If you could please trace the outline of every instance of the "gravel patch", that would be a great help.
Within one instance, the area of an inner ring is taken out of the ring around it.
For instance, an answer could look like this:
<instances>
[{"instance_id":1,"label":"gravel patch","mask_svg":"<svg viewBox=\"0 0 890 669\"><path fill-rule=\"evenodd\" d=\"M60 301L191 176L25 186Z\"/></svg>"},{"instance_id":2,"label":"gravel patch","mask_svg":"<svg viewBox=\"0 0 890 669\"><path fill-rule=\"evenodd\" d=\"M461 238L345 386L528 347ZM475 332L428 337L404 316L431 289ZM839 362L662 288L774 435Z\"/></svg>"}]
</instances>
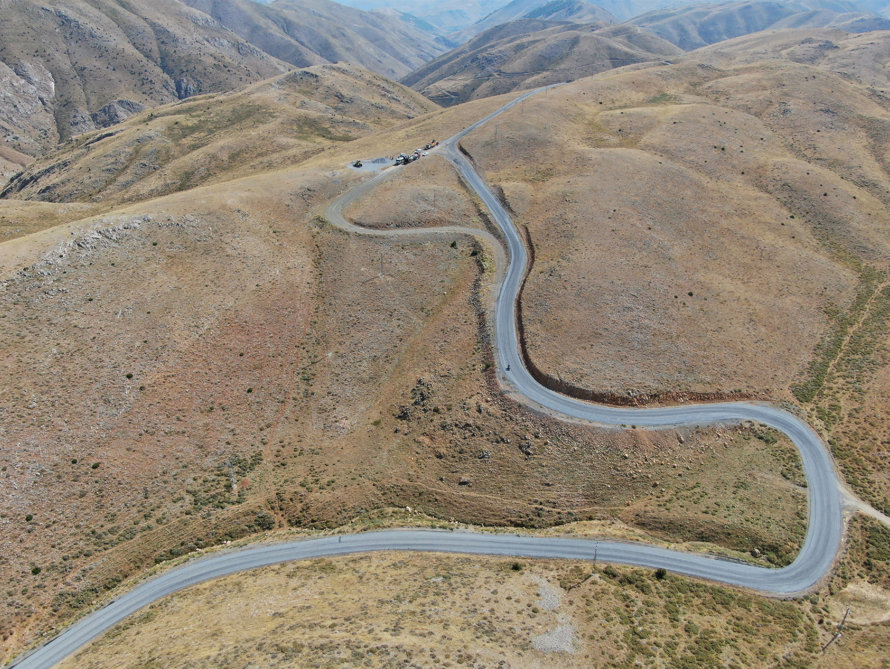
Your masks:
<instances>
[{"instance_id":1,"label":"gravel patch","mask_svg":"<svg viewBox=\"0 0 890 669\"><path fill-rule=\"evenodd\" d=\"M538 594L539 599L537 605L544 610L550 611L558 608L561 604L561 593L553 587L544 579L538 579L538 583L539 587Z\"/></svg>"},{"instance_id":2,"label":"gravel patch","mask_svg":"<svg viewBox=\"0 0 890 669\"><path fill-rule=\"evenodd\" d=\"M575 630L572 624L562 624L552 631L541 635L534 638L532 643L535 650L546 652L562 652L570 654L575 654Z\"/></svg>"}]
</instances>

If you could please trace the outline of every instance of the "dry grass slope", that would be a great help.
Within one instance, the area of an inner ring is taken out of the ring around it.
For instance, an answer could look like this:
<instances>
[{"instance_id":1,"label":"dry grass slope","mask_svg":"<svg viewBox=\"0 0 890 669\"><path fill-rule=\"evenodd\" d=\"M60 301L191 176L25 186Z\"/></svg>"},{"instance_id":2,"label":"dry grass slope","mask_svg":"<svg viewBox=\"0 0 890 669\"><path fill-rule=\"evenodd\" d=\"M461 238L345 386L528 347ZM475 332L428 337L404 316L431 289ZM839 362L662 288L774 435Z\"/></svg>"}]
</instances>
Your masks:
<instances>
[{"instance_id":1,"label":"dry grass slope","mask_svg":"<svg viewBox=\"0 0 890 669\"><path fill-rule=\"evenodd\" d=\"M7 83L0 98L0 131L10 147L35 157L70 137L113 124L142 109L197 94L230 90L287 71L288 65L255 48L206 15L174 0L132 4L114 0L100 0L90 3L79 0L51 1L40 4L7 1L0 8L0 75Z\"/></svg>"},{"instance_id":2,"label":"dry grass slope","mask_svg":"<svg viewBox=\"0 0 890 669\"><path fill-rule=\"evenodd\" d=\"M345 168L351 160L398 153L453 134L505 102L490 98L412 118L419 100L404 92L394 114L373 119L391 92L364 74L329 67L311 95L262 83L238 99L304 100L369 133L347 144L310 125L301 141L328 150L306 153L298 143L264 154L278 170L247 175L257 156L152 200L154 171L92 203L7 202L0 211L8 238L0 247L0 363L11 382L0 389L0 520L0 636L4 661L112 593L124 580L189 553L277 528L361 528L414 523L454 526L450 520L563 534L652 540L769 564L790 562L804 533L805 497L798 460L787 442L759 426L651 432L628 426L608 431L567 424L523 410L502 394L493 377L485 309L493 288L489 251L465 237L396 241L343 234L320 216L331 200L366 176ZM848 480L877 505L886 493L886 246L890 190L883 167L887 100L880 65L888 43L880 37L807 32L760 41L761 61L737 43L701 52L674 66L628 69L584 80L526 101L464 144L529 232L536 258L523 300L529 350L537 366L566 383L628 396L734 392L799 402L832 442ZM524 666L542 657L630 667L636 660L670 666L819 664L814 650L829 637L847 601L870 609L837 652L838 666L867 663L886 647L887 534L880 526L856 521L845 565L826 591L798 605L769 601L672 577L616 568L587 580L583 565L544 566L534 574L566 590L568 603L549 614L496 560L370 558L288 567L309 595L323 574L337 595L313 613L270 605L230 646L208 626L167 636L203 655L184 663L281 663L334 657L333 642L370 666L411 662ZM369 225L424 223L423 197L444 195L452 212L471 222L477 206L440 161L425 159L406 168L352 212ZM235 106L223 98L165 108L161 119L131 119L122 135L158 122L182 158L198 166L205 122L230 141L256 118L260 144L281 127L257 110L244 119L227 116ZM410 633L407 594L392 601L398 587L447 587L447 568L466 571L465 588L423 598L424 638ZM359 578L381 579L390 599L373 609L385 626L361 615ZM174 663L126 637L139 625L120 632L136 663ZM194 604L184 604L145 624L174 625ZM279 648L257 638L271 629L300 637ZM570 644L576 656L536 655L542 646ZM516 586L512 601L484 592ZM408 506L427 515L390 513Z\"/></svg>"},{"instance_id":3,"label":"dry grass slope","mask_svg":"<svg viewBox=\"0 0 890 669\"><path fill-rule=\"evenodd\" d=\"M333 145L345 143L396 123L431 111L437 107L411 90L360 68L342 64L317 66L296 71L231 93L200 97L146 111L116 127L79 136L33 164L7 186L2 196L56 202L100 202L104 207L131 202L297 164Z\"/></svg>"},{"instance_id":4,"label":"dry grass slope","mask_svg":"<svg viewBox=\"0 0 890 669\"><path fill-rule=\"evenodd\" d=\"M773 601L652 571L560 561L512 561L485 557L459 558L434 555L378 554L282 565L205 584L154 605L68 660L62 667L213 667L244 663L273 667L299 666L396 667L473 667L477 669L592 666L613 669L641 666L673 668L696 667L792 667L809 668L886 667L888 599L875 599L873 586L864 580L837 583L799 602ZM854 607L841 639L825 654L818 652L833 636L848 604ZM843 562L842 570L862 568L863 553L858 548ZM867 524L861 529L867 537L875 529ZM209 610L220 611L211 620L204 614ZM168 640L162 647L153 642L158 637Z\"/></svg>"},{"instance_id":5,"label":"dry grass slope","mask_svg":"<svg viewBox=\"0 0 890 669\"><path fill-rule=\"evenodd\" d=\"M439 104L450 106L472 100L577 79L633 63L662 60L683 53L678 48L644 30L627 26L604 27L600 23L583 25L567 24L550 27L547 22L528 19L519 22L518 28L507 30L503 25L490 29L468 44L440 57L417 70L402 81Z\"/></svg>"},{"instance_id":6,"label":"dry grass slope","mask_svg":"<svg viewBox=\"0 0 890 669\"><path fill-rule=\"evenodd\" d=\"M35 633L75 616L144 568L217 543L280 526L334 526L381 508L412 506L438 519L541 528L589 519L591 531L628 537L688 541L690 549L725 550L740 558L757 548L767 561L788 562L801 538L803 500L786 443L760 439L752 430L648 434L631 428L607 432L567 425L526 412L501 396L493 380L482 307L490 294L488 252L465 238L422 242L367 239L342 234L318 216L332 198L363 176L344 168L349 156L373 157L447 136L503 103L490 99L396 123L391 130L333 146L294 168L180 192L85 218L103 204L10 203L19 216L29 211L36 229L3 243L4 285L0 309L4 368L15 381L0 393L3 439L16 447L0 455L3 537L3 653L6 658L38 638ZM396 220L408 192L434 177L455 212L476 213L476 205L439 161L426 159L407 168L371 208ZM750 458L750 470L739 479L722 475L728 455ZM48 213L63 225L39 231L39 218ZM714 492L696 490L689 479L714 480ZM751 495L765 502L752 514L747 507ZM188 123L201 124L200 105Z\"/></svg>"}]
</instances>

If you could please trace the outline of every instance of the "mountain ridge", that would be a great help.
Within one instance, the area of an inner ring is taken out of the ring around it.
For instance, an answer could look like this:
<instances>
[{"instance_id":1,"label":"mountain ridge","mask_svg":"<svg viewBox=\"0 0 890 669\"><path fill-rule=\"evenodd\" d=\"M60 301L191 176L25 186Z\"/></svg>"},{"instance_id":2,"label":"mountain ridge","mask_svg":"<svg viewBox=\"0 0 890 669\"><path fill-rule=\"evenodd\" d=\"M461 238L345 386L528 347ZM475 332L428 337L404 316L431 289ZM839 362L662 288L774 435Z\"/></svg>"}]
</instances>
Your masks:
<instances>
[{"instance_id":1,"label":"mountain ridge","mask_svg":"<svg viewBox=\"0 0 890 669\"><path fill-rule=\"evenodd\" d=\"M625 25L609 26L599 23L550 22L537 19L522 19L493 27L482 33L465 45L434 60L417 70L402 81L435 102L447 107L480 98L533 87L574 80L620 66L668 58L682 54L679 48L641 28Z\"/></svg>"}]
</instances>

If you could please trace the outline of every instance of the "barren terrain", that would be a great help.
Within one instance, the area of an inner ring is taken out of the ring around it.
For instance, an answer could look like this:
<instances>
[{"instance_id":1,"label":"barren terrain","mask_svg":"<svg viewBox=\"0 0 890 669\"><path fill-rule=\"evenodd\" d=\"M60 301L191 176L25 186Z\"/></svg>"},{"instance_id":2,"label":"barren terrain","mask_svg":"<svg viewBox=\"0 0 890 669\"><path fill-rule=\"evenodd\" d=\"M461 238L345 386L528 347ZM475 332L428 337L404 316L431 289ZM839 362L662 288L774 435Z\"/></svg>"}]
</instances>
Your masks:
<instances>
[{"instance_id":1,"label":"barren terrain","mask_svg":"<svg viewBox=\"0 0 890 669\"><path fill-rule=\"evenodd\" d=\"M365 70L344 64L319 66L303 69L226 94L201 96L183 102L146 111L112 129L85 134L65 143L58 150L35 162L4 190L5 197L58 202L100 202L106 210L113 205L132 202L298 164L318 153L402 121L434 111L436 106L413 91Z\"/></svg>"},{"instance_id":2,"label":"barren terrain","mask_svg":"<svg viewBox=\"0 0 890 669\"><path fill-rule=\"evenodd\" d=\"M405 108L376 124L362 111L367 135L346 143L313 131L307 141L327 150L243 163L159 192L153 171L89 204L8 201L0 210L8 240L0 244L0 365L8 382L0 388L0 567L2 660L8 659L147 569L213 545L277 529L381 526L407 522L388 511L409 507L442 526L454 522L653 540L769 564L793 560L805 529L806 497L797 457L787 440L756 425L689 430L594 429L533 414L503 396L494 376L485 309L493 291L489 252L469 237L392 239L345 234L322 216L330 200L368 176L345 167L354 160L396 154L451 135L507 101L493 98L415 117ZM535 257L522 305L529 356L559 382L635 401L683 401L692 395L745 395L794 402L830 439L845 475L858 493L887 510L885 399L887 192L881 145L886 99L857 80L831 74L846 62L878 62L884 42L844 44L860 57L799 60L801 39L760 63L734 62L734 45L676 65L599 76L540 94L469 137L464 146L528 230ZM856 519L845 564L829 588L807 604L784 604L670 577L619 569L584 582L587 594L551 613L531 601L529 571L502 570L498 560L377 556L272 569L259 579L293 576L310 592L320 574L337 573L336 600L287 624L309 624L318 642L388 655L382 665L407 658L406 595L393 599L393 589L466 568L465 589L435 595L442 620L423 641L423 652L456 664L455 639L482 644L472 663L498 666L497 639L509 624L513 667L530 662L535 643L563 645L604 664L642 657L765 666L784 653L805 667L838 620L840 596L883 602L888 586L886 529ZM479 226L477 207L444 162L431 156L408 166L349 212L357 222L376 227L436 224L423 199L443 197L449 220ZM231 646L204 646L167 634L202 655L184 663L295 661L296 653L332 654L332 646L296 638L279 649L257 638L295 612L275 598ZM357 570L379 576L394 609L378 607L391 634L377 641L355 601ZM850 637L850 664L886 643L886 626L874 616ZM506 602L478 602L486 577L492 589L509 588L538 610L522 624ZM168 663L125 635L142 630L138 624L122 634L135 664ZM496 609L468 625L443 597ZM198 165L206 145L182 135L178 159ZM576 565L541 565L537 575L551 583ZM185 616L202 604L176 599L157 606ZM201 127L207 111L195 106L177 126ZM606 614L624 626L604 638ZM242 119L245 127L267 122L259 111ZM134 134L146 119L130 119L120 130ZM253 590L248 576L224 588ZM154 111L160 119L176 116L175 105ZM330 638L317 633L324 615ZM220 639L201 626L202 640Z\"/></svg>"},{"instance_id":3,"label":"barren terrain","mask_svg":"<svg viewBox=\"0 0 890 669\"><path fill-rule=\"evenodd\" d=\"M443 158L434 155L422 159L409 170L403 170L394 178L386 181L344 212L348 219L361 226L378 229L410 227L433 227L449 225L458 225L471 228L483 228L486 212L474 200L452 166Z\"/></svg>"},{"instance_id":4,"label":"barren terrain","mask_svg":"<svg viewBox=\"0 0 890 669\"><path fill-rule=\"evenodd\" d=\"M491 28L468 43L431 61L401 80L440 105L451 106L472 100L576 79L633 63L657 61L682 55L682 50L647 31L631 26L605 26L601 23L573 24L542 22L529 19Z\"/></svg>"},{"instance_id":5,"label":"barren terrain","mask_svg":"<svg viewBox=\"0 0 890 669\"><path fill-rule=\"evenodd\" d=\"M857 490L879 508L890 509L884 442L888 437L878 409L887 329L888 178L883 157L890 119L874 62L889 47L884 34L850 37L836 31L805 31L745 38L693 53L677 65L625 70L570 84L531 99L468 138L464 145L527 229L536 256L521 303L529 358L559 389L620 402L674 401L694 397L745 397L802 401L825 425L845 472Z\"/></svg>"},{"instance_id":6,"label":"barren terrain","mask_svg":"<svg viewBox=\"0 0 890 669\"><path fill-rule=\"evenodd\" d=\"M411 506L439 519L541 528L591 518L601 532L693 542L783 564L794 556L803 534L803 495L791 446L756 428L686 432L604 431L558 423L526 412L502 397L494 384L483 312L492 270L470 238L389 241L347 235L326 224L318 211L362 176L344 168L344 148L314 157L328 164L200 188L24 235L5 243L1 327L6 329L3 365L10 383L0 397L5 450L0 457L5 545L0 573L5 585L3 641L5 657L37 639L34 634L84 611L96 598L146 567L216 543L280 526L333 526L378 508ZM485 101L450 118L407 121L384 138L358 139L349 150L359 155L453 131L497 102ZM457 211L475 212L475 206L440 160L426 158L410 167L431 171ZM84 205L18 202L20 209L66 210L70 221ZM750 461L749 471L726 474L727 459ZM397 189L376 206L400 208ZM714 492L698 490L689 477L716 483ZM407 168L399 182L415 189L418 181Z\"/></svg>"},{"instance_id":7,"label":"barren terrain","mask_svg":"<svg viewBox=\"0 0 890 669\"><path fill-rule=\"evenodd\" d=\"M276 666L415 667L629 667L641 664L651 667L839 667L886 666L887 640L883 633L890 618L890 598L866 579L835 580L831 587L798 602L775 601L650 571L572 562L384 553L363 556L287 564L204 584L153 605L68 660L63 667L215 667L243 663ZM853 608L842 637L824 656L818 650L832 638L848 605ZM860 569L864 554L856 549L844 562L844 570ZM875 526L857 526L855 537L871 537ZM162 647L154 643L159 637L168 640ZM887 571L879 576L886 587ZM220 612L208 619L207 610Z\"/></svg>"}]
</instances>

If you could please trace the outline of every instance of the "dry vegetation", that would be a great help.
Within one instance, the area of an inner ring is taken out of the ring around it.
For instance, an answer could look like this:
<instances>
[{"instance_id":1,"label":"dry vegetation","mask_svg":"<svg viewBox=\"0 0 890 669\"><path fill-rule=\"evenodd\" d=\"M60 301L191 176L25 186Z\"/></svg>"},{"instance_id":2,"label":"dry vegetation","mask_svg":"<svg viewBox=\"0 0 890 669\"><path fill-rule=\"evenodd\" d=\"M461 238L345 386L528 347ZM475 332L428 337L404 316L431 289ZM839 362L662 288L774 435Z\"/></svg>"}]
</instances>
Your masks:
<instances>
[{"instance_id":1,"label":"dry vegetation","mask_svg":"<svg viewBox=\"0 0 890 669\"><path fill-rule=\"evenodd\" d=\"M111 204L173 191L151 172L91 204L11 203L0 215L17 217L0 256L0 363L11 382L0 388L0 545L0 659L8 659L154 563L274 528L376 527L413 521L385 510L412 506L440 525L450 521L660 541L778 565L792 560L805 530L805 492L796 455L785 438L755 425L679 431L597 430L532 414L502 396L493 376L484 307L491 294L491 268L470 238L398 240L347 235L319 215L332 199L364 177L344 166L355 159L391 155L449 136L505 102L488 99L413 119L408 108L374 122L373 104L342 113L365 132L391 124L392 129L343 143L312 126L306 138L184 182L185 191L112 209ZM830 133L788 129L763 92L781 86L805 96L816 67L778 58L769 65L701 66L696 62L585 80L528 101L498 121L466 142L471 153L529 230L537 256L523 301L531 356L540 367L573 384L620 393L733 392L799 401L825 424L849 480L872 501L887 493L883 454L884 305L884 176L853 149L863 119L851 113ZM176 598L145 613L145 625L166 625L212 599L222 618L244 588L237 642L211 620L187 634L136 625L118 633L135 666L294 662L336 658L334 645L370 666L423 661L522 667L535 660L535 638L563 629L539 643L572 644L572 660L631 667L637 659L680 668L713 664L815 666L814 649L839 618L837 601L887 598L885 530L858 520L845 566L826 593L800 604L778 603L669 576L615 568L585 581L589 566L540 563L514 574L498 560L377 556L282 567L252 578L201 587L199 599ZM419 200L434 193L467 225L478 217L477 205L440 160L412 164L351 212L368 225L431 223ZM201 165L212 145L177 129L210 123L232 143L239 127L256 127L261 146L278 120L215 116L198 101L154 111L178 152L168 165ZM819 71L839 93L821 103L836 111L860 105L879 129L885 103L856 82ZM857 629L834 654L852 663L888 643L885 626ZM531 573L572 590L552 613L533 600ZM328 604L267 594L287 574L300 592L338 591ZM170 655L153 657L134 635L171 637ZM357 603L360 571L386 601L366 619L375 595ZM281 166L302 159L301 165L230 182L254 166ZM287 620L285 641L259 639ZM120 129L137 137L146 119L132 119ZM271 598L267 606L246 599L258 591ZM77 663L101 662L89 649ZM266 83L248 94L272 95Z\"/></svg>"},{"instance_id":2,"label":"dry vegetation","mask_svg":"<svg viewBox=\"0 0 890 669\"><path fill-rule=\"evenodd\" d=\"M751 37L696 52L677 65L625 71L583 80L532 98L466 140L465 146L527 228L536 258L521 301L529 356L557 387L634 403L695 397L749 397L802 402L815 420L823 422L845 474L858 493L886 512L890 507L887 450L885 371L888 306L887 272L890 183L884 159L890 124L883 88L887 79L874 64L890 47L884 33L853 37L831 30Z\"/></svg>"},{"instance_id":3,"label":"dry vegetation","mask_svg":"<svg viewBox=\"0 0 890 669\"><path fill-rule=\"evenodd\" d=\"M886 667L889 645L885 632L890 616L890 599L874 584L890 585L886 568L876 572L866 565L873 554L887 558L890 540L886 530L858 520L853 529L854 545L841 567L831 586L797 602L774 601L653 571L575 562L387 553L292 563L214 581L156 603L70 658L62 667L218 667L237 663L276 667L469 667L482 668L563 667L753 668L762 667ZM818 650L831 639L849 604L853 610L842 636L823 656ZM219 613L208 619L209 609Z\"/></svg>"},{"instance_id":4,"label":"dry vegetation","mask_svg":"<svg viewBox=\"0 0 890 669\"><path fill-rule=\"evenodd\" d=\"M31 156L41 155L58 141L114 123L143 108L167 103L193 95L229 90L288 71L290 66L255 48L205 14L173 0L134 4L115 0L92 2L49 0L38 6L31 3L9 2L0 7L0 75L5 80L0 117L0 131L6 144Z\"/></svg>"},{"instance_id":5,"label":"dry vegetation","mask_svg":"<svg viewBox=\"0 0 890 669\"><path fill-rule=\"evenodd\" d=\"M443 106L453 106L470 100L574 80L633 63L657 61L682 55L682 50L645 30L629 26L608 26L601 23L579 24L556 24L526 19L490 29L467 44L423 65L401 81Z\"/></svg>"},{"instance_id":6,"label":"dry vegetation","mask_svg":"<svg viewBox=\"0 0 890 669\"><path fill-rule=\"evenodd\" d=\"M369 137L313 157L314 167L199 188L40 231L38 225L3 245L4 288L0 302L4 366L11 380L0 396L4 442L15 445L0 455L0 483L3 491L2 638L5 658L36 639L35 633L78 615L124 579L183 553L278 526L335 526L383 508L412 506L442 520L543 528L585 519L587 532L690 543L691 548L762 553L761 561L788 562L802 538L804 497L790 445L756 428L650 433L632 428L601 432L532 415L500 396L493 379L482 316L492 270L470 239L401 241L352 237L324 223L318 211L362 176L343 168L347 155L387 154L451 133L501 102L481 101L475 107L404 122L387 136ZM431 173L456 210L473 217L477 206L439 160L411 165ZM76 218L97 206L10 201L10 208ZM395 188L375 203L396 215L404 201ZM727 475L727 460L749 459L751 471ZM407 170L396 182L417 189L419 181ZM715 483L714 492L699 490L690 477ZM754 494L764 503L750 512L744 500Z\"/></svg>"},{"instance_id":7,"label":"dry vegetation","mask_svg":"<svg viewBox=\"0 0 890 669\"><path fill-rule=\"evenodd\" d=\"M67 142L58 150L34 163L6 188L4 196L55 202L100 202L104 207L136 201L301 163L317 153L436 109L434 105L409 89L367 71L349 65L323 65L296 71L231 93L196 98L144 112L115 128L84 134Z\"/></svg>"},{"instance_id":8,"label":"dry vegetation","mask_svg":"<svg viewBox=\"0 0 890 669\"><path fill-rule=\"evenodd\" d=\"M440 156L431 155L378 186L345 212L346 217L358 225L378 229L410 227L433 227L449 225L459 225L471 228L485 227L486 213L481 204L458 176L452 165Z\"/></svg>"}]
</instances>

